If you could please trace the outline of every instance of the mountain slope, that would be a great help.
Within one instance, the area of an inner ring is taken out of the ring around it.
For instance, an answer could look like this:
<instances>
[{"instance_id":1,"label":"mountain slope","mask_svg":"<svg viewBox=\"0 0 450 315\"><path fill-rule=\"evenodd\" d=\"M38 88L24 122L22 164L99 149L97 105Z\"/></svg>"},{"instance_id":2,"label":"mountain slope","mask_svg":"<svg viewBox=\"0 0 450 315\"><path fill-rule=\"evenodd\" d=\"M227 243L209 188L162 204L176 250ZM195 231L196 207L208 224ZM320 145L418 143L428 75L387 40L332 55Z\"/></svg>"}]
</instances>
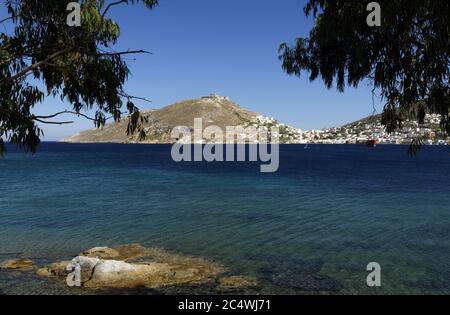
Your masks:
<instances>
[{"instance_id":1,"label":"mountain slope","mask_svg":"<svg viewBox=\"0 0 450 315\"><path fill-rule=\"evenodd\" d=\"M143 111L142 114L148 118L148 122L145 126L147 137L142 143L171 143L170 134L173 128L179 126L186 126L192 129L195 118L203 118L203 128L212 125L220 127L224 130L226 126L234 126L245 125L256 119L259 115L241 107L227 98L213 94L199 99L188 100L182 101L158 110ZM128 143L139 142L136 136L127 136L126 131L129 119L125 119L118 123L108 124L101 129L94 129L81 132L63 140L63 142L76 142L81 143L92 142L105 143L103 142L122 143Z\"/></svg>"},{"instance_id":2,"label":"mountain slope","mask_svg":"<svg viewBox=\"0 0 450 315\"><path fill-rule=\"evenodd\" d=\"M81 132L63 140L64 142L83 143L104 143L108 142L115 143L174 143L170 133L176 126L185 126L193 130L194 119L203 118L203 128L213 125L218 126L225 132L227 126L241 126L245 128L249 126L270 128L275 125L279 130L279 141L284 144L307 143L338 144L353 144L375 139L384 144L409 144L414 139L418 137L425 139L427 144L443 144L450 143L450 138L440 132L440 117L436 115L427 115L424 124L420 125L415 121L405 121L402 129L390 134L386 132L385 128L381 123L381 115L374 115L345 125L341 127L318 130L303 131L277 122L274 118L266 117L242 108L228 98L213 94L202 98L182 101L158 110L149 110L141 113L149 119L145 126L146 137L145 141L139 141L138 136L127 136L128 119L116 123L108 124L101 129L94 129ZM240 134L246 142L254 142L244 134Z\"/></svg>"},{"instance_id":3,"label":"mountain slope","mask_svg":"<svg viewBox=\"0 0 450 315\"><path fill-rule=\"evenodd\" d=\"M409 144L415 139L420 138L424 139L426 144L449 144L450 138L441 132L440 125L440 115L426 115L423 125L413 120L405 120L402 128L392 133L387 133L385 128L381 122L381 115L379 114L364 118L337 128L332 128L315 131L307 131L303 133L303 139L311 143L336 144L351 144L363 142L370 140L377 140L382 144Z\"/></svg>"}]
</instances>

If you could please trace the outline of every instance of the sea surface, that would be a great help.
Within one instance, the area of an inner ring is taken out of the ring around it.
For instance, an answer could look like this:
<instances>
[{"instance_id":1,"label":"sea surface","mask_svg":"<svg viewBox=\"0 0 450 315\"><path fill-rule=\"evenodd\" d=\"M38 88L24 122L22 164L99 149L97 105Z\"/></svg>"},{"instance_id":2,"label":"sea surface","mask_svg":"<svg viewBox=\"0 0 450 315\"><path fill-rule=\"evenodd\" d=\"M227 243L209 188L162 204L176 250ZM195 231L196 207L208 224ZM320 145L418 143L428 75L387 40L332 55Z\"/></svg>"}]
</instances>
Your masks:
<instances>
[{"instance_id":1,"label":"sea surface","mask_svg":"<svg viewBox=\"0 0 450 315\"><path fill-rule=\"evenodd\" d=\"M256 294L450 294L450 147L426 147L415 157L408 157L406 146L380 146L376 148L348 145L312 145L308 150L299 145L281 146L279 172L260 174L260 163L174 163L170 155L171 146L159 145L75 144L43 143L36 155L25 154L10 146L6 158L0 158L0 261L21 257L34 259L39 266L57 261L71 259L82 251L93 247L137 243L151 247L160 247L176 253L202 257L225 264L230 273L257 277L259 284ZM81 294L83 289L72 289L28 273L0 270L0 294ZM371 261L381 264L382 287L372 288L366 285L367 266ZM185 287L156 293L214 293L213 288Z\"/></svg>"}]
</instances>

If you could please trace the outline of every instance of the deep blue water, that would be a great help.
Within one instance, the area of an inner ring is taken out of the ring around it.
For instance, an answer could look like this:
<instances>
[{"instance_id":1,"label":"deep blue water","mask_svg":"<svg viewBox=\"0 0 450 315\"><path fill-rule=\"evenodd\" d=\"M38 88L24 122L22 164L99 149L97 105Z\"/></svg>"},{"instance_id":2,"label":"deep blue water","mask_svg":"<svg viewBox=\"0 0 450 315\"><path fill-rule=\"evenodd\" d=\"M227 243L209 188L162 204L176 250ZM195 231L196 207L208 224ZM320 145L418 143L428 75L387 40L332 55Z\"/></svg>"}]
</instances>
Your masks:
<instances>
[{"instance_id":1,"label":"deep blue water","mask_svg":"<svg viewBox=\"0 0 450 315\"><path fill-rule=\"evenodd\" d=\"M260 280L262 293L284 293L297 294L320 293L407 294L411 293L450 294L450 147L426 147L414 158L408 156L406 146L380 146L374 149L348 145L337 146L316 145L307 150L300 146L281 146L279 173L260 174L258 163L174 163L170 156L170 146L74 144L43 143L36 155L26 155L10 147L7 157L0 160L0 261L20 257L31 258L42 264L70 258L86 248L131 243L162 247L175 252L203 257L221 262L234 273L256 276ZM71 293L28 274L11 273L3 270L0 274L0 290L4 293ZM374 289L366 286L366 267L369 262L379 262L382 267L382 287Z\"/></svg>"}]
</instances>

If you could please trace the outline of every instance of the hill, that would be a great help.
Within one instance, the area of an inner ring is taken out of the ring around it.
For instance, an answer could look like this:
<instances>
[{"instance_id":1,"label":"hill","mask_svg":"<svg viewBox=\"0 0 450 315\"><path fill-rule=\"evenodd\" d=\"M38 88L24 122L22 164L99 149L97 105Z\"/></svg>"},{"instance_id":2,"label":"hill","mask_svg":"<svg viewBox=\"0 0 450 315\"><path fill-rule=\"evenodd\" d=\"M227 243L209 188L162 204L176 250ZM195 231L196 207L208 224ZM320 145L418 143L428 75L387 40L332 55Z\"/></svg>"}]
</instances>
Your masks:
<instances>
[{"instance_id":1,"label":"hill","mask_svg":"<svg viewBox=\"0 0 450 315\"><path fill-rule=\"evenodd\" d=\"M63 140L64 142L81 143L146 143L157 144L172 143L171 132L176 126L185 126L193 130L194 118L203 118L203 128L213 125L219 127L225 131L226 126L259 127L268 127L277 126L279 129L280 143L286 144L307 143L340 144L351 144L373 140L377 140L383 144L410 144L412 140L418 137L425 139L427 144L448 144L450 139L440 132L440 117L436 115L426 115L425 123L420 125L415 121L405 121L402 129L389 135L381 123L381 115L373 115L340 127L305 131L280 123L273 118L257 114L242 107L229 99L215 94L195 99L181 101L161 109L144 111L141 113L149 119L145 126L146 137L145 141L140 141L137 136L127 136L128 117L121 122L108 124L100 129L94 129L81 132ZM247 138L246 141L254 141Z\"/></svg>"},{"instance_id":2,"label":"hill","mask_svg":"<svg viewBox=\"0 0 450 315\"><path fill-rule=\"evenodd\" d=\"M171 143L170 134L173 128L179 126L187 126L193 130L194 118L203 118L203 127L205 128L211 125L217 126L225 130L225 126L235 126L246 125L258 118L258 114L243 108L226 97L212 94L198 99L184 100L158 110L143 111L142 115L147 116L148 122L145 126L147 137L144 141L138 141L137 136L127 136L126 130L128 123L128 118L120 122L108 124L101 129L94 129L81 132L63 140L65 142L79 142L83 143L90 142L102 143L106 142L119 143L132 143L136 142L149 143Z\"/></svg>"},{"instance_id":3,"label":"hill","mask_svg":"<svg viewBox=\"0 0 450 315\"><path fill-rule=\"evenodd\" d=\"M303 135L303 139L311 143L340 144L352 144L360 142L365 142L369 140L377 140L382 144L410 144L412 140L419 137L425 140L425 143L431 145L441 145L450 143L450 139L440 131L440 115L426 115L424 124L420 124L416 121L412 120L405 121L401 130L398 130L392 133L387 133L381 122L381 114L377 115L373 115L345 125L341 127L324 129L315 131L306 131Z\"/></svg>"}]
</instances>

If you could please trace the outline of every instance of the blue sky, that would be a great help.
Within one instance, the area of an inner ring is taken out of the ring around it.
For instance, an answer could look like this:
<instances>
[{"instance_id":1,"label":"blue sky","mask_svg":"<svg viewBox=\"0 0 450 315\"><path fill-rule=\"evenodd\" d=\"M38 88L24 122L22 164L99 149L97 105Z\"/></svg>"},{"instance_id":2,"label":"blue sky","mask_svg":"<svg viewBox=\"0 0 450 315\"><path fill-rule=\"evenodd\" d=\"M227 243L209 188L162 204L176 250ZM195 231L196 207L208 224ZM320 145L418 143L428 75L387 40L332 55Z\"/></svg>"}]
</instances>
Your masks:
<instances>
[{"instance_id":1,"label":"blue sky","mask_svg":"<svg viewBox=\"0 0 450 315\"><path fill-rule=\"evenodd\" d=\"M273 116L280 121L302 129L315 129L340 125L369 115L373 112L370 88L362 85L357 89L347 89L345 93L338 93L335 88L328 91L321 81L309 82L308 75L299 78L287 76L281 69L281 63L278 59L278 47L283 42L293 42L296 37L307 35L313 22L304 16L302 9L306 0L229 0L225 1L203 0L160 0L160 6L153 10L148 10L141 4L130 6L118 6L110 10L110 15L120 23L122 33L118 49L141 49L152 51L153 55L136 55L136 61L129 61L132 75L126 85L128 93L149 98L153 103L138 103L139 108L160 108L179 100L199 97L213 92L227 96L244 107L266 115ZM75 124L64 126L44 126L45 140L58 140L75 132L92 127L92 122L80 118ZM71 107L67 104L61 104L59 100L48 99L36 110L40 113L48 113Z\"/></svg>"}]
</instances>

